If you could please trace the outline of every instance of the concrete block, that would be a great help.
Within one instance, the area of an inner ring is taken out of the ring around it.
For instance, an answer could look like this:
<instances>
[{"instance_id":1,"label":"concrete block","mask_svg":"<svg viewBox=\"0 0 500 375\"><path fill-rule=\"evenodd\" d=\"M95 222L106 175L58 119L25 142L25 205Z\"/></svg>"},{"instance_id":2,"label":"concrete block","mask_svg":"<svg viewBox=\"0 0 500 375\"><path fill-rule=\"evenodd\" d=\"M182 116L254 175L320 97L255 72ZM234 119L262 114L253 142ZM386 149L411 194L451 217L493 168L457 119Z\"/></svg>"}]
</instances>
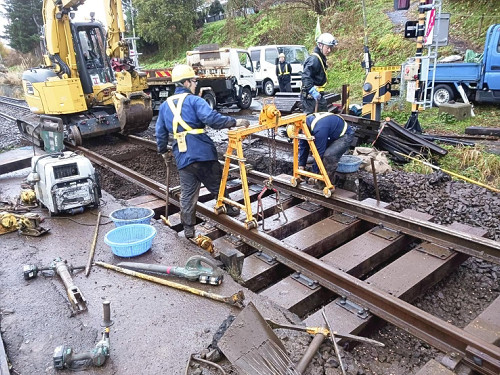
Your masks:
<instances>
[{"instance_id":1,"label":"concrete block","mask_svg":"<svg viewBox=\"0 0 500 375\"><path fill-rule=\"evenodd\" d=\"M471 117L471 108L472 110L471 104L463 103L446 103L448 104L443 104L439 106L439 114L444 113L445 113L449 114L453 116L458 120L462 120Z\"/></svg>"}]
</instances>

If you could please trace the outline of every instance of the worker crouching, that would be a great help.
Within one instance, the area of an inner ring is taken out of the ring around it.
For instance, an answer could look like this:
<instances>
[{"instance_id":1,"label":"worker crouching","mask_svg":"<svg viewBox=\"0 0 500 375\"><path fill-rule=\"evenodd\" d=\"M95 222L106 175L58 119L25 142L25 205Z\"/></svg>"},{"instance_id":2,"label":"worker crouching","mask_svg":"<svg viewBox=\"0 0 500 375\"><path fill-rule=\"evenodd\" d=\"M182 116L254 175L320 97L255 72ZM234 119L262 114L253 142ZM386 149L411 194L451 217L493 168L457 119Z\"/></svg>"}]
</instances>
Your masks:
<instances>
[{"instance_id":1,"label":"worker crouching","mask_svg":"<svg viewBox=\"0 0 500 375\"><path fill-rule=\"evenodd\" d=\"M170 156L167 146L169 134L173 134L172 152L175 158L179 174L181 191L180 200L181 219L184 229L185 238L195 238L196 209L201 183L216 197L221 183L222 167L218 160L216 146L206 133L205 126L209 126L215 129L220 129L250 125L247 120L237 120L229 116L224 116L213 110L201 97L194 95L197 84L197 77L193 69L187 65L177 65L172 71L172 80L176 85L175 93L166 100L160 107L156 127L156 135L158 151L167 161ZM226 211L229 216L238 216L240 211L238 207L227 206Z\"/></svg>"},{"instance_id":2,"label":"worker crouching","mask_svg":"<svg viewBox=\"0 0 500 375\"><path fill-rule=\"evenodd\" d=\"M306 118L306 123L314 139L314 143L328 175L331 181L334 181L334 177L340 158L350 147L354 139L355 129L346 122L341 116L327 112L309 114ZM299 145L299 162L298 160L299 169L305 169L310 149L308 141L300 138ZM323 188L323 182L310 179L310 184L315 184L319 188ZM319 169L315 161L312 163L312 172L319 173Z\"/></svg>"}]
</instances>

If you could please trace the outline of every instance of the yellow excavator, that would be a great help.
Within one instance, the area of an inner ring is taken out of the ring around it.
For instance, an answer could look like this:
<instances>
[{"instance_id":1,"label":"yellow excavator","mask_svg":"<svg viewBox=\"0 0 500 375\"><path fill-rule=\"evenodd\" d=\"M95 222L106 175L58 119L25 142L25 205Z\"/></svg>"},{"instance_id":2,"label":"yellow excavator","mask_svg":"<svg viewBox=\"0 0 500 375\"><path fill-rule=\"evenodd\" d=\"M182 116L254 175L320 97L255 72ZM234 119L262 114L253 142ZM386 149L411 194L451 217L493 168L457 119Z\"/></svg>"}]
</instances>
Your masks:
<instances>
[{"instance_id":1,"label":"yellow excavator","mask_svg":"<svg viewBox=\"0 0 500 375\"><path fill-rule=\"evenodd\" d=\"M42 147L45 140L43 136L44 125L47 121L59 124L55 128L65 139L75 145L81 145L84 139L119 132L126 134L141 132L147 129L153 116L151 98L143 90L147 88L146 75L135 70L130 56L128 43L124 37L125 27L121 0L104 0L108 30L107 34L101 23L91 18L90 22L73 22L74 13L86 0L44 0L43 8L45 56L43 66L25 71L22 77L25 99L32 113L40 115L40 124L26 121L18 121L19 130L30 140Z\"/></svg>"}]
</instances>

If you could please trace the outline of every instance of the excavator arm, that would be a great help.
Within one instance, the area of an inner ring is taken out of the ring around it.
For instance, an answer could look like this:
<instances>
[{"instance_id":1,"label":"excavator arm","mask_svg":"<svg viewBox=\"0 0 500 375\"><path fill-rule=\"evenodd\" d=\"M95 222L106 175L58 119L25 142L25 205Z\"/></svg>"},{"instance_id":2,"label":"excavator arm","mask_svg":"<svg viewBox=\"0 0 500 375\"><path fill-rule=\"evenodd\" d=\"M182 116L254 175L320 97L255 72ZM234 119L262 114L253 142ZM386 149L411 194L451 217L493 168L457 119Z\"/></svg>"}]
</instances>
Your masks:
<instances>
[{"instance_id":1,"label":"excavator arm","mask_svg":"<svg viewBox=\"0 0 500 375\"><path fill-rule=\"evenodd\" d=\"M43 17L45 28L44 28L46 48L48 53L45 57L45 62L48 66L53 65L57 74L66 78L77 77L77 66L74 49L73 41L71 37L71 33L70 18L69 14L71 10L76 10L78 6L83 4L85 0L65 0L59 1L45 0L43 4Z\"/></svg>"},{"instance_id":2,"label":"excavator arm","mask_svg":"<svg viewBox=\"0 0 500 375\"><path fill-rule=\"evenodd\" d=\"M107 46L106 53L111 60L111 64L114 71L117 85L113 98L113 102L115 106L123 133L129 133L138 129L146 130L153 115L151 97L143 91L148 88L146 74L136 71L130 56L130 49L127 40L123 37L126 31L121 0L104 0L106 17L108 26L107 39Z\"/></svg>"}]
</instances>

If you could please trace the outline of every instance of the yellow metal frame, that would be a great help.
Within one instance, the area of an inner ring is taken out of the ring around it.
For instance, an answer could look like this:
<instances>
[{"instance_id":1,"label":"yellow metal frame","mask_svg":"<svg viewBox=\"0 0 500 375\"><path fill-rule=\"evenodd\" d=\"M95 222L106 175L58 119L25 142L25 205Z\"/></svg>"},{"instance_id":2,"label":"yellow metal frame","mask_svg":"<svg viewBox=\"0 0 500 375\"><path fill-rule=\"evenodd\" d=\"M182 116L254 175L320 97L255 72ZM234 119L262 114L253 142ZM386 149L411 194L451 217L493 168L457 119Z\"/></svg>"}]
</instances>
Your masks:
<instances>
[{"instance_id":1,"label":"yellow metal frame","mask_svg":"<svg viewBox=\"0 0 500 375\"><path fill-rule=\"evenodd\" d=\"M257 222L252 213L248 184L246 164L246 158L244 157L242 143L244 139L250 135L264 130L273 129L290 124L294 126L293 139L293 176L290 182L292 186L296 187L300 181L300 177L312 177L319 181L324 182L323 195L329 198L335 189L329 178L320 156L314 143L314 138L311 134L306 124L306 114L294 114L282 117L280 112L274 104L272 97L264 100L264 105L259 117L259 124L250 126L246 128L238 128L228 131L228 146L225 156L225 160L221 182L217 201L214 210L216 214L226 213L224 204L228 203L246 211L246 216L245 225L247 229L257 228ZM244 205L224 196L228 177L232 159L238 161L243 192L244 192ZM309 146L320 172L319 174L298 169L299 139L307 140ZM232 154L236 151L236 155ZM270 178L272 182L272 176Z\"/></svg>"}]
</instances>

